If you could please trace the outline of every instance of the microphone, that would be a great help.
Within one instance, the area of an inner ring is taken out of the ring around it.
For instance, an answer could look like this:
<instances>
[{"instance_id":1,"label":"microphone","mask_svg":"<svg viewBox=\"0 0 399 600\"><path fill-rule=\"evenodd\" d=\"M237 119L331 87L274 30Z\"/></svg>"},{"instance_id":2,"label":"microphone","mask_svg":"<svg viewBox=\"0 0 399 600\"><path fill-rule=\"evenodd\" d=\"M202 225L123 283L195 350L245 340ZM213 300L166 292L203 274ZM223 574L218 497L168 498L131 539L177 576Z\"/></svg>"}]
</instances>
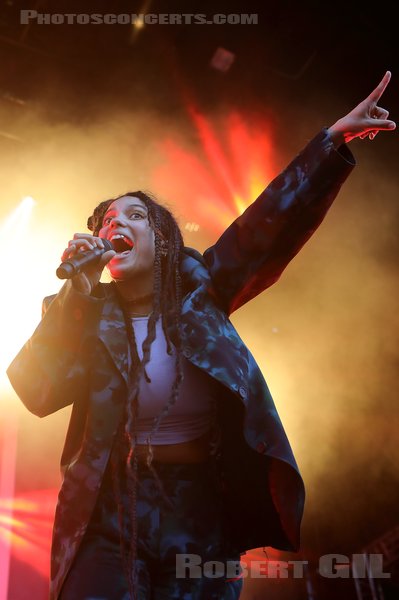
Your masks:
<instances>
[{"instance_id":1,"label":"microphone","mask_svg":"<svg viewBox=\"0 0 399 600\"><path fill-rule=\"evenodd\" d=\"M104 245L104 248L97 247L93 249L77 253L76 255L61 263L56 272L57 277L61 279L70 279L82 271L88 266L94 264L99 261L102 255L109 250L114 250L112 243L109 240L101 238Z\"/></svg>"}]
</instances>

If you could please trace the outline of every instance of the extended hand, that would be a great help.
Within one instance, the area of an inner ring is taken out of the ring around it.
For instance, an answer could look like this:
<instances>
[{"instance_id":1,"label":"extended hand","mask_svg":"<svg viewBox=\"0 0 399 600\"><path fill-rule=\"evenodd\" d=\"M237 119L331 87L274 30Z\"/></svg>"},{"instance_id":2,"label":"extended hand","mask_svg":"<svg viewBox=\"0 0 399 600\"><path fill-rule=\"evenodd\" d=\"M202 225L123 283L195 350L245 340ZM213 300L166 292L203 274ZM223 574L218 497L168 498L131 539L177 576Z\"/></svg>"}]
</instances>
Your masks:
<instances>
[{"instance_id":1,"label":"extended hand","mask_svg":"<svg viewBox=\"0 0 399 600\"><path fill-rule=\"evenodd\" d=\"M378 86L372 91L370 95L345 116L340 119L328 129L336 147L343 143L347 143L358 136L362 139L368 136L371 140L377 135L378 131L387 130L395 130L396 124L393 120L388 120L389 112L385 109L377 106L378 102L389 82L391 77L391 72L387 71Z\"/></svg>"}]
</instances>

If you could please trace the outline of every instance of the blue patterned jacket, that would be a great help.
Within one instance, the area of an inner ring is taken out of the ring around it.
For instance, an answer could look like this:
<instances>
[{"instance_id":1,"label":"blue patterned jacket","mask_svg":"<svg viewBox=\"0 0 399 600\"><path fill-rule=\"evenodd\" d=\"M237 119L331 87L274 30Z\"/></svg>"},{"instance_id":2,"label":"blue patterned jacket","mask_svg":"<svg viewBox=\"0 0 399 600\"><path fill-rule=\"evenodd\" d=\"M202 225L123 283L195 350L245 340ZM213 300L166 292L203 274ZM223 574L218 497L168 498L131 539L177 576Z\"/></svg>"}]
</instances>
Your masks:
<instances>
[{"instance_id":1,"label":"blue patterned jacket","mask_svg":"<svg viewBox=\"0 0 399 600\"><path fill-rule=\"evenodd\" d=\"M219 407L222 435L222 462L225 475L225 509L230 521L232 541L241 552L265 545L284 550L297 550L304 502L304 486L294 457L267 385L254 359L229 320L229 315L278 280L283 270L320 224L356 161L346 145L335 150L326 130L322 130L241 216L230 225L217 242L202 255L194 249L185 248L181 264L183 285L182 335L184 356L219 382ZM79 295L68 281L56 296L45 302L47 309L39 326L9 367L8 376L16 392L29 410L42 417L73 403L72 413L61 461L63 478L55 518L53 537L50 599L56 600L83 536L94 507L115 434L120 422L127 393L128 345L123 316L114 298L112 286L100 283L92 296Z\"/></svg>"}]
</instances>

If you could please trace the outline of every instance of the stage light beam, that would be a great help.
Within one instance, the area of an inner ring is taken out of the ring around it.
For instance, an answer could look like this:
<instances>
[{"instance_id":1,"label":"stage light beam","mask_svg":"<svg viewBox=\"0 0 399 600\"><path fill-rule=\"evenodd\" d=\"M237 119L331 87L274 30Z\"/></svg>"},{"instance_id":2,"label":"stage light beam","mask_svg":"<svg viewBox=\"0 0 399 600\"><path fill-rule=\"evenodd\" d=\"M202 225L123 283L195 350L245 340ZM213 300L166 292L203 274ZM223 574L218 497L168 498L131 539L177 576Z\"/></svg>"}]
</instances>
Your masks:
<instances>
[{"instance_id":1,"label":"stage light beam","mask_svg":"<svg viewBox=\"0 0 399 600\"><path fill-rule=\"evenodd\" d=\"M17 349L12 340L18 340L21 336L20 329L26 319L20 315L26 315L30 309L26 299L30 281L29 280L33 273L27 271L27 257L29 257L30 264L34 264L34 258L28 234L28 230L33 208L37 202L30 196L25 196L17 206L0 225L0 255L2 259L2 275L3 281L13 283L6 286L0 299L0 325L3 339L7 340L7 344L2 345L0 356L0 378L5 379L5 371L13 355ZM19 306L24 300L24 307Z\"/></svg>"}]
</instances>

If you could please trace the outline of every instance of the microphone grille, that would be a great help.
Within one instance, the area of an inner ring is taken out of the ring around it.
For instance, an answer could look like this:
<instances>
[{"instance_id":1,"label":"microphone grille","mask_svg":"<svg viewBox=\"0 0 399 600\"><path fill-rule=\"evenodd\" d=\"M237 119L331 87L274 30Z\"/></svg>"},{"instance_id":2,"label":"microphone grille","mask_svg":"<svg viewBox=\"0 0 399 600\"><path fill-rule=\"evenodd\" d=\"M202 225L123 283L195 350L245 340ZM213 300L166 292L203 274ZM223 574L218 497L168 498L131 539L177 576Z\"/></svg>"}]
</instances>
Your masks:
<instances>
[{"instance_id":1,"label":"microphone grille","mask_svg":"<svg viewBox=\"0 0 399 600\"><path fill-rule=\"evenodd\" d=\"M112 243L112 242L104 238L100 238L103 242L104 243L105 251L114 250Z\"/></svg>"}]
</instances>

